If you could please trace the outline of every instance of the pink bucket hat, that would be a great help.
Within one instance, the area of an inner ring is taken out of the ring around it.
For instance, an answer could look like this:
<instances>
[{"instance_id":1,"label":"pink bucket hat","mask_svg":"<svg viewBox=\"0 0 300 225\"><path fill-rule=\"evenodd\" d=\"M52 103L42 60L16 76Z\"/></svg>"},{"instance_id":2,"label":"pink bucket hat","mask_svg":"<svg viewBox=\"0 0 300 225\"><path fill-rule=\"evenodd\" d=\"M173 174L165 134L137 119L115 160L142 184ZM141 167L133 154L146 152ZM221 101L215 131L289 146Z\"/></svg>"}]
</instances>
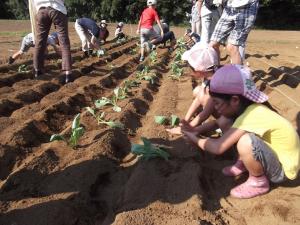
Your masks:
<instances>
[{"instance_id":1,"label":"pink bucket hat","mask_svg":"<svg viewBox=\"0 0 300 225\"><path fill-rule=\"evenodd\" d=\"M186 51L182 56L182 60L186 60L194 69L196 71L203 71L201 72L210 71L211 67L218 66L219 62L217 53L212 47L208 46L203 46L202 44L198 43L197 44L193 46L190 50Z\"/></svg>"},{"instance_id":2,"label":"pink bucket hat","mask_svg":"<svg viewBox=\"0 0 300 225\"><path fill-rule=\"evenodd\" d=\"M215 72L210 82L210 91L215 93L226 94L235 94L242 95L248 99L254 102L258 103L262 103L268 100L268 96L263 93L257 89L253 81L251 76L251 72L249 68L241 65L226 65L221 68Z\"/></svg>"}]
</instances>

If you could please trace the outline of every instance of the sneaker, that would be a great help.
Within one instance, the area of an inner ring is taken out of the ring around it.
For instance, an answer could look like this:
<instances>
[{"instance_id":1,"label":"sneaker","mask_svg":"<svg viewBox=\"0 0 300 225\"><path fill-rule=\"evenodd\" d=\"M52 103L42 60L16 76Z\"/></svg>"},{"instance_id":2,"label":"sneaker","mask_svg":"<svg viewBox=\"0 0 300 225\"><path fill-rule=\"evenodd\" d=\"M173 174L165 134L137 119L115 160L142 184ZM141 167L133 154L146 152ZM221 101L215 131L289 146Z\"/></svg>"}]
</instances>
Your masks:
<instances>
[{"instance_id":1,"label":"sneaker","mask_svg":"<svg viewBox=\"0 0 300 225\"><path fill-rule=\"evenodd\" d=\"M10 64L14 63L15 59L13 58L11 57L13 56L10 56L8 62L8 64Z\"/></svg>"},{"instance_id":2,"label":"sneaker","mask_svg":"<svg viewBox=\"0 0 300 225\"><path fill-rule=\"evenodd\" d=\"M89 51L84 51L83 58L88 58L89 56Z\"/></svg>"},{"instance_id":3,"label":"sneaker","mask_svg":"<svg viewBox=\"0 0 300 225\"><path fill-rule=\"evenodd\" d=\"M144 57L142 55L139 60L141 62L145 61L144 60Z\"/></svg>"},{"instance_id":4,"label":"sneaker","mask_svg":"<svg viewBox=\"0 0 300 225\"><path fill-rule=\"evenodd\" d=\"M257 177L250 175L247 181L233 188L230 192L231 196L235 197L236 198L244 199L251 198L264 194L268 192L270 188L269 183L269 181L265 175L258 177Z\"/></svg>"},{"instance_id":5,"label":"sneaker","mask_svg":"<svg viewBox=\"0 0 300 225\"><path fill-rule=\"evenodd\" d=\"M226 176L237 176L247 171L247 170L242 161L241 160L237 160L237 161L234 165L228 166L223 168L222 173Z\"/></svg>"},{"instance_id":6,"label":"sneaker","mask_svg":"<svg viewBox=\"0 0 300 225\"><path fill-rule=\"evenodd\" d=\"M36 70L34 76L36 78L37 78L42 75L42 72L40 70Z\"/></svg>"},{"instance_id":7,"label":"sneaker","mask_svg":"<svg viewBox=\"0 0 300 225\"><path fill-rule=\"evenodd\" d=\"M73 80L72 79L72 75L70 74L66 74L65 77L65 82L66 84L72 82Z\"/></svg>"},{"instance_id":8,"label":"sneaker","mask_svg":"<svg viewBox=\"0 0 300 225\"><path fill-rule=\"evenodd\" d=\"M151 48L149 49L153 50L151 51L156 50L156 45L152 44Z\"/></svg>"}]
</instances>

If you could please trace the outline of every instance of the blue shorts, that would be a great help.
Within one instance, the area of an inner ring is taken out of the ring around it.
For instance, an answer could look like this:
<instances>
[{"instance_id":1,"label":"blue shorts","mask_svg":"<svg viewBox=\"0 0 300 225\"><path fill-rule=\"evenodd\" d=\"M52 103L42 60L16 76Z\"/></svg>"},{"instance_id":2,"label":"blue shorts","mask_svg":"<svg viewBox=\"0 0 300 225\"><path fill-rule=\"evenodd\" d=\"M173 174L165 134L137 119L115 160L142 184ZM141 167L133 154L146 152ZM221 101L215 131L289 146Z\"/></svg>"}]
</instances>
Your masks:
<instances>
[{"instance_id":1,"label":"blue shorts","mask_svg":"<svg viewBox=\"0 0 300 225\"><path fill-rule=\"evenodd\" d=\"M259 6L259 1L255 1L245 6L238 8L229 7L225 7L221 16L215 28L210 40L223 44L226 44L226 39L229 44L238 46L242 46L244 47L249 33L254 24Z\"/></svg>"}]
</instances>

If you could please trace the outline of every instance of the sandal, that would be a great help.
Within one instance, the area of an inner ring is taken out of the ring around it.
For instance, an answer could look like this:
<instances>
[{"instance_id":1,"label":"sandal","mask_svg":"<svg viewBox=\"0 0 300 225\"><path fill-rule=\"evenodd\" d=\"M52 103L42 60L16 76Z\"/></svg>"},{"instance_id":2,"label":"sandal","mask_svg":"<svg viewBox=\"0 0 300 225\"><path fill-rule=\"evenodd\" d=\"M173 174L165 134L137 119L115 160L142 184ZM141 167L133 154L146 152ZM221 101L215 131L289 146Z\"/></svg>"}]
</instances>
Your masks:
<instances>
[{"instance_id":1,"label":"sandal","mask_svg":"<svg viewBox=\"0 0 300 225\"><path fill-rule=\"evenodd\" d=\"M269 186L269 182L266 176L265 175L258 177L252 176L250 175L247 181L237 186L230 191L231 196L235 197L236 198L244 199L251 198L264 194L268 192L270 188Z\"/></svg>"},{"instance_id":2,"label":"sandal","mask_svg":"<svg viewBox=\"0 0 300 225\"><path fill-rule=\"evenodd\" d=\"M234 165L228 166L223 168L222 173L226 176L237 176L247 171L247 170L242 161L241 160L237 160L237 161Z\"/></svg>"}]
</instances>

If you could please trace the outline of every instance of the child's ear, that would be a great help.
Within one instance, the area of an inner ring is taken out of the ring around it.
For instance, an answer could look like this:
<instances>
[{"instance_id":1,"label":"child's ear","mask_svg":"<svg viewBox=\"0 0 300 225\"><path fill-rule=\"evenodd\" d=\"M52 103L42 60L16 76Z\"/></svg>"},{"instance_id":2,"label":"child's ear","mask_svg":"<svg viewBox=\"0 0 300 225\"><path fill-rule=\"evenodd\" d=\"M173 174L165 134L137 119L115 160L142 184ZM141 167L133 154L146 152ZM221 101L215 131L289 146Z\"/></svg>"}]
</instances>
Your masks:
<instances>
[{"instance_id":1,"label":"child's ear","mask_svg":"<svg viewBox=\"0 0 300 225\"><path fill-rule=\"evenodd\" d=\"M240 104L240 100L239 96L233 95L230 100L230 103L235 106L239 106Z\"/></svg>"}]
</instances>

